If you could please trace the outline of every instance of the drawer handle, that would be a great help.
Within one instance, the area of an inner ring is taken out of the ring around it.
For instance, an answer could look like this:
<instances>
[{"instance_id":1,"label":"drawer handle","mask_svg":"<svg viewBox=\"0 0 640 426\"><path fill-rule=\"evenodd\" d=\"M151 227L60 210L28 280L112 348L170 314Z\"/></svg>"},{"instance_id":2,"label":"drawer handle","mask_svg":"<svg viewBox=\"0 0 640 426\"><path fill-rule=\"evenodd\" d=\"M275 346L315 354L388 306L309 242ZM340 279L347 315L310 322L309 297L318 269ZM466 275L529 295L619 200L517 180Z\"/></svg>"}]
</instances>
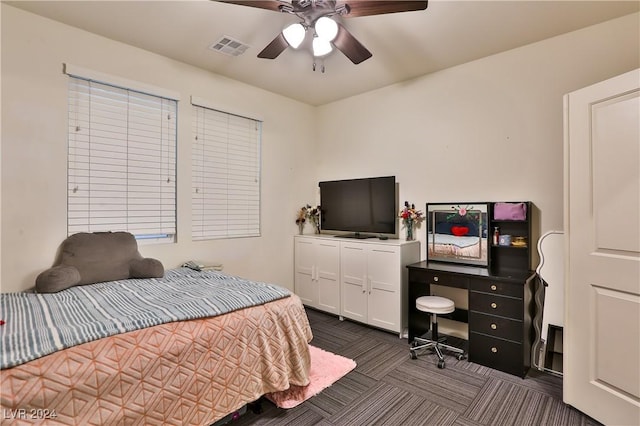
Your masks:
<instances>
[{"instance_id":1,"label":"drawer handle","mask_svg":"<svg viewBox=\"0 0 640 426\"><path fill-rule=\"evenodd\" d=\"M494 284L492 284L490 288L491 288L492 291L496 291L497 290L497 286Z\"/></svg>"},{"instance_id":2,"label":"drawer handle","mask_svg":"<svg viewBox=\"0 0 640 426\"><path fill-rule=\"evenodd\" d=\"M493 323L490 325L491 329L495 330L497 329L497 325L494 323Z\"/></svg>"},{"instance_id":3,"label":"drawer handle","mask_svg":"<svg viewBox=\"0 0 640 426\"><path fill-rule=\"evenodd\" d=\"M498 351L499 350L495 347L492 347L491 350L492 353L497 353Z\"/></svg>"},{"instance_id":4,"label":"drawer handle","mask_svg":"<svg viewBox=\"0 0 640 426\"><path fill-rule=\"evenodd\" d=\"M439 281L439 277L438 276L434 276L434 281L437 282Z\"/></svg>"},{"instance_id":5,"label":"drawer handle","mask_svg":"<svg viewBox=\"0 0 640 426\"><path fill-rule=\"evenodd\" d=\"M491 308L495 309L497 308L497 304L494 302L490 304Z\"/></svg>"}]
</instances>

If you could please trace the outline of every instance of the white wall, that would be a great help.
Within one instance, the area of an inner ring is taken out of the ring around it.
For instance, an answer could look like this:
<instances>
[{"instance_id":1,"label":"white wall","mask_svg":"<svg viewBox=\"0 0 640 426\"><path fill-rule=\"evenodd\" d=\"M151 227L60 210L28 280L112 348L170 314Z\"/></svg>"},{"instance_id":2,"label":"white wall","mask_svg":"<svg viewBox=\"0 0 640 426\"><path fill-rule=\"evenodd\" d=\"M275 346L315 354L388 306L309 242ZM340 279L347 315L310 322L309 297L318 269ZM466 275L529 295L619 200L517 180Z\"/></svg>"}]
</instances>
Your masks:
<instances>
[{"instance_id":1,"label":"white wall","mask_svg":"<svg viewBox=\"0 0 640 426\"><path fill-rule=\"evenodd\" d=\"M323 106L318 108L319 127L315 158L318 162L318 180L395 174L399 183L401 205L406 199L423 209L427 202L531 200L537 208L533 218L535 234L563 227L563 94L640 66L639 25L638 13L455 67ZM423 228L417 232L422 243L422 258L425 258L425 232ZM532 266L537 266L537 252Z\"/></svg>"},{"instance_id":2,"label":"white wall","mask_svg":"<svg viewBox=\"0 0 640 426\"><path fill-rule=\"evenodd\" d=\"M62 72L62 64L66 63L180 92L178 124L178 244L141 246L142 255L159 258L168 269L192 258L224 262L226 272L280 284L293 289L293 235L297 230L294 220L295 211L301 205L315 198L315 178L307 172L312 164L313 107L126 45L79 30L2 4L2 57L1 234L2 267L0 279L2 292L15 291L32 287L38 273L52 265L58 247L66 234L67 78ZM259 114L264 119L262 144L262 237L192 243L190 236L191 194L191 117L189 99L191 95L214 101L233 110Z\"/></svg>"}]
</instances>

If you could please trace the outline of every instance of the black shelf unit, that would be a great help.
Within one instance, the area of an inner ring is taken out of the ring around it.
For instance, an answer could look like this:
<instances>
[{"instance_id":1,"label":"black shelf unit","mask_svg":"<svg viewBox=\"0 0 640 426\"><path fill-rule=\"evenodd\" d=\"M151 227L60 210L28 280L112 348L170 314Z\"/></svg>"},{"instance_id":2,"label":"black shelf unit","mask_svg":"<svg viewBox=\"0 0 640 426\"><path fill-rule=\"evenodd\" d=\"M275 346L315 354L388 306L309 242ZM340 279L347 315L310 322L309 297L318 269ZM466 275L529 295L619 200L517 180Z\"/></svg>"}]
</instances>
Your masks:
<instances>
[{"instance_id":1,"label":"black shelf unit","mask_svg":"<svg viewBox=\"0 0 640 426\"><path fill-rule=\"evenodd\" d=\"M491 275L508 277L520 274L524 271L530 271L531 253L531 246L534 242L531 233L531 223L532 203L525 200L526 210L526 216L524 220L495 220L494 217L495 202L489 204L489 226L488 230L489 236L489 268ZM511 235L512 242L518 237L524 237L526 242L526 246L502 245L497 245L492 243L493 232L496 226L499 230L500 235Z\"/></svg>"},{"instance_id":2,"label":"black shelf unit","mask_svg":"<svg viewBox=\"0 0 640 426\"><path fill-rule=\"evenodd\" d=\"M558 374L563 374L563 327L555 326L550 324L548 330L548 336L547 336L544 361L544 368Z\"/></svg>"}]
</instances>

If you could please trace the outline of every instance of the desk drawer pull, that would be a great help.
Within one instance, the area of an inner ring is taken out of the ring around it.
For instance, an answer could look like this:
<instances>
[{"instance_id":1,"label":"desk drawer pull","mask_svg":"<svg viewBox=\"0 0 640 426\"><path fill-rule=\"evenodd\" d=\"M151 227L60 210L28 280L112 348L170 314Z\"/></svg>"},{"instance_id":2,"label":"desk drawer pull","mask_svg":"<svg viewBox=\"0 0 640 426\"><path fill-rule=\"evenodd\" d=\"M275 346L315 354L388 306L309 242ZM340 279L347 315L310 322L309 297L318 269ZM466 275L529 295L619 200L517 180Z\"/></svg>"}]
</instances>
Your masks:
<instances>
[{"instance_id":1,"label":"desk drawer pull","mask_svg":"<svg viewBox=\"0 0 640 426\"><path fill-rule=\"evenodd\" d=\"M490 304L491 308L495 309L497 308L497 304L494 302Z\"/></svg>"},{"instance_id":2,"label":"desk drawer pull","mask_svg":"<svg viewBox=\"0 0 640 426\"><path fill-rule=\"evenodd\" d=\"M497 286L494 284L492 284L490 288L491 288L492 291L496 291L497 290Z\"/></svg>"},{"instance_id":3,"label":"desk drawer pull","mask_svg":"<svg viewBox=\"0 0 640 426\"><path fill-rule=\"evenodd\" d=\"M493 353L497 353L498 351L499 350L495 347L491 347L491 352Z\"/></svg>"},{"instance_id":4,"label":"desk drawer pull","mask_svg":"<svg viewBox=\"0 0 640 426\"><path fill-rule=\"evenodd\" d=\"M435 281L433 282L438 282L439 281L439 277L438 276L434 276L433 280Z\"/></svg>"},{"instance_id":5,"label":"desk drawer pull","mask_svg":"<svg viewBox=\"0 0 640 426\"><path fill-rule=\"evenodd\" d=\"M490 325L491 329L496 330L498 328L496 324L494 323L493 323Z\"/></svg>"}]
</instances>

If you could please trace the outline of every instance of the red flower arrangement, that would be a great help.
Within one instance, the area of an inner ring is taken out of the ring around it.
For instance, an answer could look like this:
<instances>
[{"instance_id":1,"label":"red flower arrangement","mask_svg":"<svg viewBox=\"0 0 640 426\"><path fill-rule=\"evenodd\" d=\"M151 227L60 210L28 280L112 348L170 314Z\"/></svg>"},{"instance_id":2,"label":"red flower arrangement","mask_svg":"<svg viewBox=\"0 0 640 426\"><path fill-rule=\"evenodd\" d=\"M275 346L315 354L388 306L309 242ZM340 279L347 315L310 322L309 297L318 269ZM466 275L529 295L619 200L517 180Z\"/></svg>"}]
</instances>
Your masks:
<instances>
[{"instance_id":1,"label":"red flower arrangement","mask_svg":"<svg viewBox=\"0 0 640 426\"><path fill-rule=\"evenodd\" d=\"M400 210L399 216L403 221L406 226L406 221L412 221L418 224L424 220L424 216L422 211L416 209L414 204L409 204L409 202L405 201L403 209Z\"/></svg>"},{"instance_id":2,"label":"red flower arrangement","mask_svg":"<svg viewBox=\"0 0 640 426\"><path fill-rule=\"evenodd\" d=\"M409 241L414 240L413 230L414 226L419 227L420 223L424 220L424 216L422 211L416 209L414 204L411 204L407 201L405 201L404 206L401 210L399 214L399 218L401 219L406 230L406 240Z\"/></svg>"}]
</instances>

